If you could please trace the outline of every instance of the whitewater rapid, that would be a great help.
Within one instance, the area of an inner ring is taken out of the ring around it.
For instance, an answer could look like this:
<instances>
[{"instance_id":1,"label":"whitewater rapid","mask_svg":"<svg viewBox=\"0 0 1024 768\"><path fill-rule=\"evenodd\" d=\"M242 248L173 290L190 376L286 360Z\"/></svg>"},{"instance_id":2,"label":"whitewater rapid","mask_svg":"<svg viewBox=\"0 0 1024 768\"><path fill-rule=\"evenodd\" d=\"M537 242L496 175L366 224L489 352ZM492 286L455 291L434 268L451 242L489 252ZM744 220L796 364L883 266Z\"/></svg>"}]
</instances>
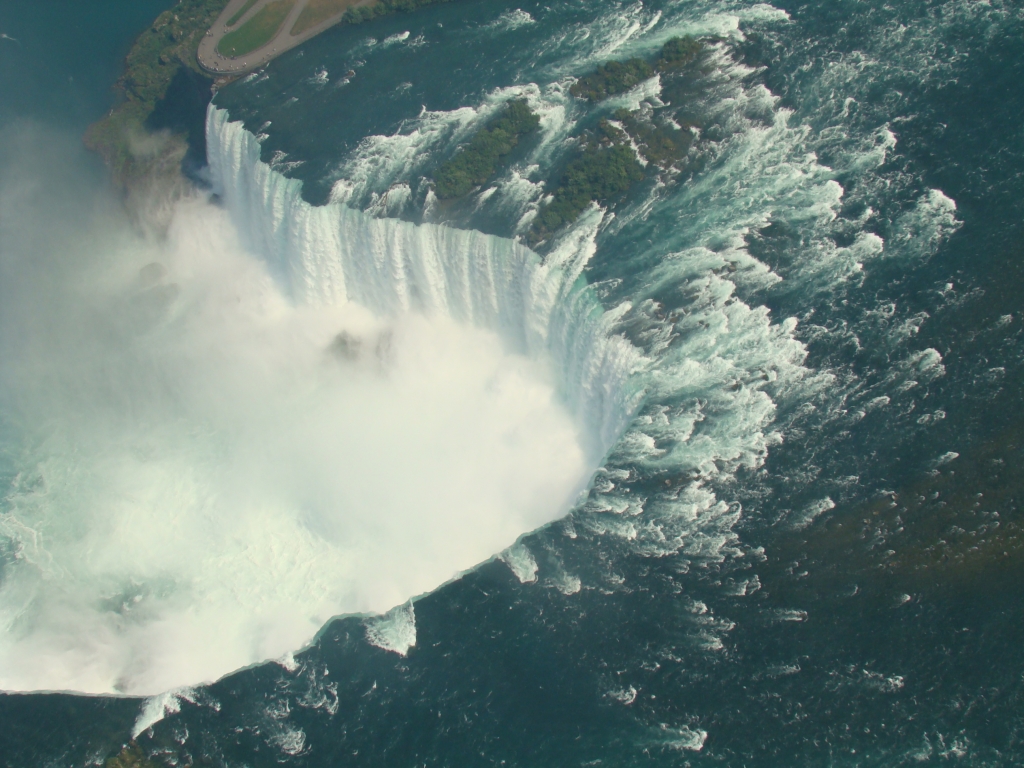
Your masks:
<instances>
[{"instance_id":1,"label":"whitewater rapid","mask_svg":"<svg viewBox=\"0 0 1024 768\"><path fill-rule=\"evenodd\" d=\"M355 302L385 314L412 309L495 330L512 347L552 359L563 398L589 433L593 452L604 459L587 499L575 509L575 519L601 533L620 537L648 554L687 552L698 558L717 560L733 541L742 507L719 497L713 483L760 466L781 435L771 429L777 407L768 389L795 388L806 378L805 347L795 337L796 319L774 322L767 307L749 305L737 297L735 281L754 274L767 283L779 279L746 254L727 253L744 267L734 279L720 273L724 254L695 248L665 257L639 291L606 308L583 276L602 230L622 224L594 205L555 243L543 260L517 240L427 222L416 224L385 216L390 208L373 195L359 211L349 182L340 181L329 204L315 207L301 198L302 185L261 160L260 138L215 105L208 112L209 159L214 186L251 250L265 258L298 302ZM564 92L531 85L497 90L484 109L422 114L410 135L368 137L355 151L361 174L380 182L385 168L393 188L402 188L411 151L440 141L441 126L481 120L509 99L524 97L543 117L538 153L545 153L566 131ZM527 548L519 544L502 555L520 580L533 581L538 566ZM653 298L654 287L668 284L680 287L671 304ZM579 590L579 579L568 573L555 578L558 589Z\"/></svg>"}]
</instances>

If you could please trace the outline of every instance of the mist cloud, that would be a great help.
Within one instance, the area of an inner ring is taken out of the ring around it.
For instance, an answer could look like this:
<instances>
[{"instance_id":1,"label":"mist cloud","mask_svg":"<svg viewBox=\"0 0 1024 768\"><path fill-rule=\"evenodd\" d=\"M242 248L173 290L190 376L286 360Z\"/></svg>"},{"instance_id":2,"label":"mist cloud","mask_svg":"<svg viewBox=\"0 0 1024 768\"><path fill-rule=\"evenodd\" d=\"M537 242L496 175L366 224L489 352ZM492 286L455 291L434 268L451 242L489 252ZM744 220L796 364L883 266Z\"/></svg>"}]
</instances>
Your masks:
<instances>
[{"instance_id":1,"label":"mist cloud","mask_svg":"<svg viewBox=\"0 0 1024 768\"><path fill-rule=\"evenodd\" d=\"M0 515L0 689L151 693L215 678L236 668L299 648L334 614L384 611L432 588L511 544L517 536L561 515L586 481L590 469L578 428L557 400L549 363L507 352L493 333L415 314L382 319L355 305L322 308L296 307L283 296L261 262L243 250L225 212L199 196L178 204L166 241L134 233L112 199L99 195L67 138L22 127L7 132L0 171L0 419L4 494Z\"/></svg>"}]
</instances>

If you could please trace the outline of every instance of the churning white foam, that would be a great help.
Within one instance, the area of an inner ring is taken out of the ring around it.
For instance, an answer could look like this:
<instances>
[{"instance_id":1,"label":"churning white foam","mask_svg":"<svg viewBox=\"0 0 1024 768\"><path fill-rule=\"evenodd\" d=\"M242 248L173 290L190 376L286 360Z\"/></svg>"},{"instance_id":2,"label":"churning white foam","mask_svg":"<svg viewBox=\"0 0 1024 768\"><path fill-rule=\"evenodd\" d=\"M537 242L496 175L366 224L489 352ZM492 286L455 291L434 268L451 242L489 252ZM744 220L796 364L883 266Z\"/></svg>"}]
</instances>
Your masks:
<instances>
[{"instance_id":1,"label":"churning white foam","mask_svg":"<svg viewBox=\"0 0 1024 768\"><path fill-rule=\"evenodd\" d=\"M13 251L5 260L2 400L11 478L0 515L0 689L151 693L194 684L302 646L334 614L382 611L435 587L565 512L631 414L628 381L640 358L624 340L607 335L608 322L571 265L541 264L533 253L514 243L467 232L378 220L340 206L313 208L302 202L296 186L260 162L255 137L211 110L211 162L226 208L196 198L179 204L166 242L148 243L126 234L92 240L73 234L45 250ZM369 640L403 653L416 639L411 607L400 622L369 624ZM53 225L35 216L22 226Z\"/></svg>"}]
</instances>

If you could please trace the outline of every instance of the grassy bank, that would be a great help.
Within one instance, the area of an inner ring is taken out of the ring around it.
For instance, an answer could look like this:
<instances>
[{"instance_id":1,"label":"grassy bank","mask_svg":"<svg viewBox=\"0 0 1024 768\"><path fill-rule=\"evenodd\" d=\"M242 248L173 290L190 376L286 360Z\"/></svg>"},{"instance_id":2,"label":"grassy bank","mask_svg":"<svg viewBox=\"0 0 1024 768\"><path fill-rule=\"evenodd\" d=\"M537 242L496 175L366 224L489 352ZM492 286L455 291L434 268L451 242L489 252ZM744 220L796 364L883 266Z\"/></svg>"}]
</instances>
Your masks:
<instances>
[{"instance_id":1,"label":"grassy bank","mask_svg":"<svg viewBox=\"0 0 1024 768\"><path fill-rule=\"evenodd\" d=\"M233 57L245 55L266 45L276 34L294 7L296 0L275 0L262 8L239 28L225 35L218 44L218 51L223 55Z\"/></svg>"},{"instance_id":2,"label":"grassy bank","mask_svg":"<svg viewBox=\"0 0 1024 768\"><path fill-rule=\"evenodd\" d=\"M241 18L253 7L258 0L247 0L243 7L230 18L227 22L227 26L230 27L236 25Z\"/></svg>"},{"instance_id":3,"label":"grassy bank","mask_svg":"<svg viewBox=\"0 0 1024 768\"><path fill-rule=\"evenodd\" d=\"M199 42L220 15L229 0L180 0L174 7L163 13L136 40L126 58L124 73L115 86L119 104L103 119L91 125L83 138L87 147L99 153L111 169L115 183L126 189L154 174L170 174L182 160L201 164L205 158L205 139L202 122L214 82L199 66L196 59ZM343 20L356 23L394 12L410 11L442 0L311 0L297 21L292 33L303 31L347 10ZM285 21L296 0L275 0L221 40L219 51L236 57L264 45ZM227 21L229 26L237 24L256 3L250 0Z\"/></svg>"},{"instance_id":4,"label":"grassy bank","mask_svg":"<svg viewBox=\"0 0 1024 768\"><path fill-rule=\"evenodd\" d=\"M309 0L296 21L291 31L292 36L297 36L310 29L356 6L372 4L373 0Z\"/></svg>"}]
</instances>

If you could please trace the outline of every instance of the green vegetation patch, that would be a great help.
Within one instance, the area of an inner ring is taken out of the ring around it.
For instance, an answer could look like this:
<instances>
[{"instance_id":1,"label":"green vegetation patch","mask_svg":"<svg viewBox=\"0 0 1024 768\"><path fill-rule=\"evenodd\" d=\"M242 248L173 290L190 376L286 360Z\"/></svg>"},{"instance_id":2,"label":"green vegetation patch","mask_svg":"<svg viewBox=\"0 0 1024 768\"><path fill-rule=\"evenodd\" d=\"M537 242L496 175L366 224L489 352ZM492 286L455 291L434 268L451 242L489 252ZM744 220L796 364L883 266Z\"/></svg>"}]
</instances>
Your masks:
<instances>
[{"instance_id":1,"label":"green vegetation patch","mask_svg":"<svg viewBox=\"0 0 1024 768\"><path fill-rule=\"evenodd\" d=\"M595 143L587 146L581 156L569 164L553 194L553 199L540 209L527 238L531 245L539 243L564 225L574 222L592 202L605 203L626 192L635 183L643 179L644 170L632 148L624 143L614 143L611 147Z\"/></svg>"},{"instance_id":2,"label":"green vegetation patch","mask_svg":"<svg viewBox=\"0 0 1024 768\"><path fill-rule=\"evenodd\" d=\"M343 13L348 9L361 3L367 5L372 4L372 0L368 3L364 0L309 0L296 21L291 31L292 36L299 35L333 17Z\"/></svg>"},{"instance_id":3,"label":"green vegetation patch","mask_svg":"<svg viewBox=\"0 0 1024 768\"><path fill-rule=\"evenodd\" d=\"M621 196L646 176L643 162L661 169L679 167L688 156L694 140L693 132L663 119L659 121L649 111L618 109L611 119L601 119L595 128L581 136L582 153L570 162L562 176L551 189L551 199L541 206L526 239L532 247L544 242L559 229L574 222L591 203L606 204ZM670 39L662 48L654 64L639 58L604 63L594 72L579 79L569 90L575 96L595 103L623 93L656 74L674 72L685 68L697 60L704 48L703 42L690 36Z\"/></svg>"},{"instance_id":4,"label":"green vegetation patch","mask_svg":"<svg viewBox=\"0 0 1024 768\"><path fill-rule=\"evenodd\" d=\"M584 134L582 155L571 162L552 192L552 199L541 207L527 236L527 242L532 246L546 240L559 229L574 222L593 201L605 205L626 192L646 175L637 153L651 165L664 169L676 166L686 158L693 141L693 134L687 130L657 123L635 111L620 109L614 115L614 120L601 119L595 131Z\"/></svg>"},{"instance_id":5,"label":"green vegetation patch","mask_svg":"<svg viewBox=\"0 0 1024 768\"><path fill-rule=\"evenodd\" d=\"M497 169L499 162L513 150L522 136L536 129L540 119L531 111L524 101L516 100L508 103L501 115L491 121L471 139L468 145L459 150L453 158L442 165L434 176L435 192L440 199L450 199L463 196L492 177Z\"/></svg>"},{"instance_id":6,"label":"green vegetation patch","mask_svg":"<svg viewBox=\"0 0 1024 768\"><path fill-rule=\"evenodd\" d=\"M685 159L693 143L694 136L691 131L640 119L637 112L622 109L615 111L614 118L637 146L645 160L661 168L668 168Z\"/></svg>"},{"instance_id":7,"label":"green vegetation patch","mask_svg":"<svg viewBox=\"0 0 1024 768\"><path fill-rule=\"evenodd\" d=\"M656 69L660 72L666 72L684 67L696 60L705 47L699 39L688 36L674 38L668 41L663 47L660 55L656 63Z\"/></svg>"},{"instance_id":8,"label":"green vegetation patch","mask_svg":"<svg viewBox=\"0 0 1024 768\"><path fill-rule=\"evenodd\" d=\"M247 0L243 7L228 20L227 25L230 27L235 25L255 4L259 0Z\"/></svg>"},{"instance_id":9,"label":"green vegetation patch","mask_svg":"<svg viewBox=\"0 0 1024 768\"><path fill-rule=\"evenodd\" d=\"M258 49L270 42L282 25L294 6L296 0L274 0L259 11L238 29L225 35L217 46L221 54L232 57L242 56Z\"/></svg>"},{"instance_id":10,"label":"green vegetation patch","mask_svg":"<svg viewBox=\"0 0 1024 768\"><path fill-rule=\"evenodd\" d=\"M643 59L635 58L622 62L612 61L598 67L597 71L578 80L570 89L571 94L595 102L624 93L643 81L652 77L656 70Z\"/></svg>"},{"instance_id":11,"label":"green vegetation patch","mask_svg":"<svg viewBox=\"0 0 1024 768\"><path fill-rule=\"evenodd\" d=\"M680 69L694 61L703 50L703 42L691 37L681 37L669 40L663 47L658 58L653 66L642 58L633 58L623 62L613 61L599 66L595 72L579 79L569 90L572 95L596 102L624 93L655 74Z\"/></svg>"},{"instance_id":12,"label":"green vegetation patch","mask_svg":"<svg viewBox=\"0 0 1024 768\"><path fill-rule=\"evenodd\" d=\"M121 101L105 118L90 126L84 137L85 146L100 154L112 171L115 182L125 188L152 173L157 165L164 165L171 152L179 152L185 137L177 133L163 152L140 151L140 139L162 126L149 126L156 104L166 100L171 83L202 79L209 85L213 82L198 64L196 58L199 42L224 10L228 0L179 0L171 9L159 15L151 26L137 38L125 61L125 71L116 85ZM268 42L285 20L296 0L277 0L256 14L238 29L226 35L219 45L220 52L230 55L241 55ZM399 11L410 11L442 0L357 0L368 4L357 7L347 0L311 0L321 14L330 6L338 7L345 2L350 8L343 19L356 22ZM238 22L255 4L255 0L250 1L229 20L229 26Z\"/></svg>"}]
</instances>

